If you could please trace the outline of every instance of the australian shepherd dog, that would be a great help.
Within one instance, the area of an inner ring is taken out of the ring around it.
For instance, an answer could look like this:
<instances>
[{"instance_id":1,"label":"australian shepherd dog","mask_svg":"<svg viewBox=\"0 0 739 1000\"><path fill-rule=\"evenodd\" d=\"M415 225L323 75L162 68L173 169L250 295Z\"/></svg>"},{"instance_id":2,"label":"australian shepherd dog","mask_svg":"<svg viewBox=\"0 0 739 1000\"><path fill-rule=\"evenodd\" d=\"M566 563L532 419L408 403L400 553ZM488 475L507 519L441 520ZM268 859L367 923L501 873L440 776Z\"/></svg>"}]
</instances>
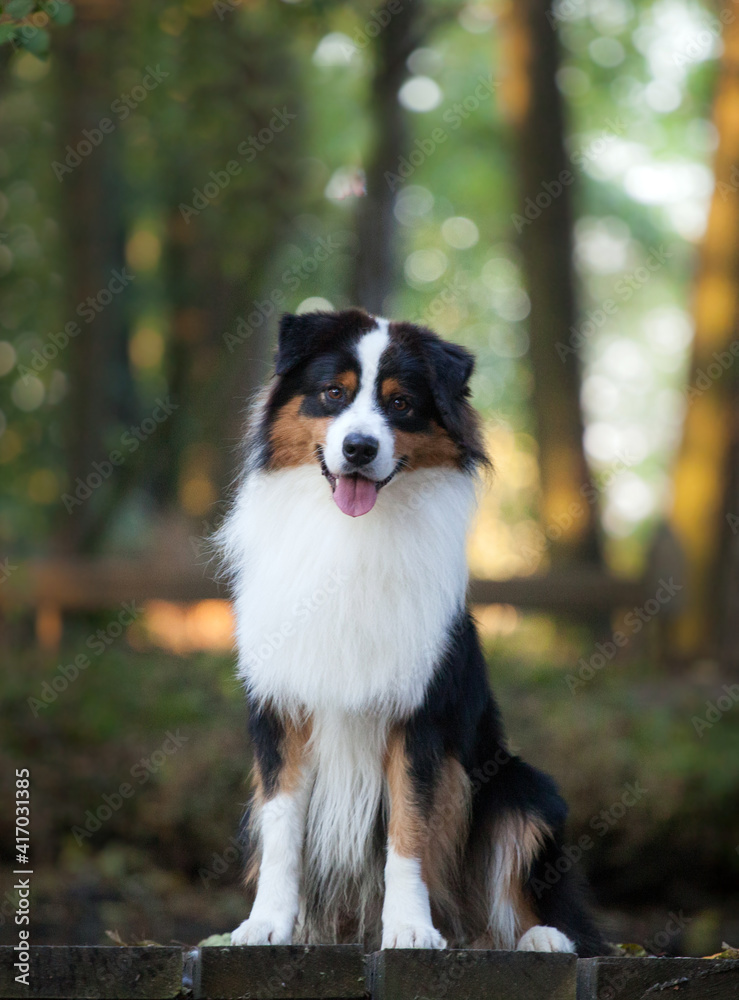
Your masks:
<instances>
[{"instance_id":1,"label":"australian shepherd dog","mask_svg":"<svg viewBox=\"0 0 739 1000\"><path fill-rule=\"evenodd\" d=\"M248 843L247 885L253 900L249 917L231 934L234 945L361 942L367 949L469 947L600 954L603 942L588 914L569 864L560 866L566 808L552 780L508 750L473 619L465 605L468 574L464 548L480 471L487 463L476 414L468 400L473 356L424 328L351 310L283 316L273 379L257 400L251 416L245 469L219 539L234 591L240 676L246 686L254 761L254 792L247 815Z\"/></svg>"}]
</instances>

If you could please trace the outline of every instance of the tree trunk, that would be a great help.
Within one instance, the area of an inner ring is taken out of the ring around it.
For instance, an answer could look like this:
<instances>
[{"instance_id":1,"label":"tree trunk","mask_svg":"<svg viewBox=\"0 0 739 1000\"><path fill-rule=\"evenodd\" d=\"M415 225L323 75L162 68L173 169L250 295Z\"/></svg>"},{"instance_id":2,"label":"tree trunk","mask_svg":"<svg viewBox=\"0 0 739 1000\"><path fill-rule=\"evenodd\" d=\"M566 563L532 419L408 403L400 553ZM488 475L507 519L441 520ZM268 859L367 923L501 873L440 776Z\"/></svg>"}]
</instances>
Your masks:
<instances>
[{"instance_id":1,"label":"tree trunk","mask_svg":"<svg viewBox=\"0 0 739 1000\"><path fill-rule=\"evenodd\" d=\"M531 304L529 326L535 390L533 396L536 418L542 491L541 516L545 525L561 528L561 534L551 545L552 562L579 561L598 562L600 550L594 507L584 502L580 490L590 477L583 447L583 424L579 402L580 374L576 354L559 355L557 345L570 345L577 315L573 261L572 167L564 145L565 120L562 100L555 78L559 63L558 37L546 17L551 11L551 0L511 0L502 22L507 38L504 48L509 64L502 97L516 131L520 207L517 225ZM568 513L573 502L583 512L576 518ZM541 207L529 211L530 218L523 214L526 205ZM570 183L562 183L563 175L569 175Z\"/></svg>"},{"instance_id":2,"label":"tree trunk","mask_svg":"<svg viewBox=\"0 0 739 1000\"><path fill-rule=\"evenodd\" d=\"M385 301L392 289L397 270L394 237L396 225L393 211L394 195L386 179L386 173L397 173L399 158L407 151L408 133L405 113L398 100L398 92L406 75L406 59L420 43L419 21L422 11L421 0L405 3L397 14L383 7L389 22L377 37L375 50L376 66L372 84L370 107L374 143L366 173L366 197L360 201L357 216L358 255L356 259L352 288L352 297L355 304L373 313L383 313Z\"/></svg>"},{"instance_id":3,"label":"tree trunk","mask_svg":"<svg viewBox=\"0 0 739 1000\"><path fill-rule=\"evenodd\" d=\"M726 24L722 36L723 48L713 114L719 137L714 166L716 182L707 229L699 256L693 306L695 333L683 438L675 469L672 526L685 552L687 564L686 608L671 633L672 653L681 658L719 654L721 617L724 621L724 650L736 650L737 610L737 539L730 529L730 515L739 515L739 497L737 487L737 426L739 366L737 328L739 317L739 194L735 181L736 164L739 160L739 120L735 112L739 102L739 20Z\"/></svg>"},{"instance_id":4,"label":"tree trunk","mask_svg":"<svg viewBox=\"0 0 739 1000\"><path fill-rule=\"evenodd\" d=\"M80 334L70 339L68 348L69 404L67 410L68 492L74 495L78 478L84 482L94 473L93 462L104 462L111 446L105 438L105 430L134 416L130 409L134 395L127 357L126 299L131 286L110 296L108 287L115 272L122 273L125 265L122 208L126 201L120 167L118 130L103 136L101 143L60 178L63 228L67 243L65 250L67 301L65 316L78 324ZM116 94L109 88L112 80L110 41L115 36L112 20L98 22L95 5L82 5L73 29L60 33L55 47L58 70L61 129L57 159L63 165L68 155L67 145L76 150L85 140L83 130L99 129L100 120L110 115L110 105ZM60 539L63 548L80 551L90 548L99 526L100 496L93 495L61 517Z\"/></svg>"},{"instance_id":5,"label":"tree trunk","mask_svg":"<svg viewBox=\"0 0 739 1000\"><path fill-rule=\"evenodd\" d=\"M730 449L728 484L725 507L726 515L722 526L724 539L720 549L723 554L723 570L719 577L722 586L720 634L722 662L729 673L739 674L739 391L735 379L732 406L733 411L731 423L732 442Z\"/></svg>"}]
</instances>

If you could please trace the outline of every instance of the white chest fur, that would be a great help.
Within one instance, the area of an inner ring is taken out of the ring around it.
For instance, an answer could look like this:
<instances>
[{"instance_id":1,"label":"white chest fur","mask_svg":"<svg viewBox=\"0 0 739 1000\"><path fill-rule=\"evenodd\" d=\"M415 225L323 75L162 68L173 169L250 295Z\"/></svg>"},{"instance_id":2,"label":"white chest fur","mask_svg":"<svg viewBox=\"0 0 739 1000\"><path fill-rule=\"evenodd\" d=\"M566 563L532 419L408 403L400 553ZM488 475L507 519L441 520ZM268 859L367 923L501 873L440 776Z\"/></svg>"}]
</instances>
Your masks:
<instances>
[{"instance_id":1,"label":"white chest fur","mask_svg":"<svg viewBox=\"0 0 739 1000\"><path fill-rule=\"evenodd\" d=\"M234 575L240 674L256 699L271 702L286 711L369 713L387 717L407 714L420 705L433 670L442 655L451 620L463 605L467 578L465 538L474 499L474 481L463 473L441 468L404 473L382 490L372 511L358 519L346 516L334 505L328 484L313 465L267 473L254 473L248 478L220 536Z\"/></svg>"}]
</instances>

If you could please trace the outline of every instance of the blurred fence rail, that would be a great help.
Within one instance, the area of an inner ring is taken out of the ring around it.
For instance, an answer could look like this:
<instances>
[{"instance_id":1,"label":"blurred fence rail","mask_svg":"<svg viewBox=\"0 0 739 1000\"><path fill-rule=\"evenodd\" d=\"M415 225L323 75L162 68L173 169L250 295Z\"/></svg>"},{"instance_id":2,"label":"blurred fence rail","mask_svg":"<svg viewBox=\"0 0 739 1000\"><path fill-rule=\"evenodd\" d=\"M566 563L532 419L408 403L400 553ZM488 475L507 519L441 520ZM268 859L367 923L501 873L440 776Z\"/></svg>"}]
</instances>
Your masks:
<instances>
[{"instance_id":1,"label":"blurred fence rail","mask_svg":"<svg viewBox=\"0 0 739 1000\"><path fill-rule=\"evenodd\" d=\"M137 560L114 558L88 558L77 557L30 561L20 566L0 592L0 608L54 608L60 611L93 611L115 606L125 601L164 600L174 602L189 602L228 597L227 588L215 580L204 566L193 563L172 564L171 558ZM504 580L474 579L470 582L469 599L473 605L503 604L525 609L537 609L586 618L593 614L642 604L653 596L660 574L653 568L640 579L621 579L594 568L576 565L537 576L519 577ZM668 610L673 614L680 608L676 599Z\"/></svg>"}]
</instances>

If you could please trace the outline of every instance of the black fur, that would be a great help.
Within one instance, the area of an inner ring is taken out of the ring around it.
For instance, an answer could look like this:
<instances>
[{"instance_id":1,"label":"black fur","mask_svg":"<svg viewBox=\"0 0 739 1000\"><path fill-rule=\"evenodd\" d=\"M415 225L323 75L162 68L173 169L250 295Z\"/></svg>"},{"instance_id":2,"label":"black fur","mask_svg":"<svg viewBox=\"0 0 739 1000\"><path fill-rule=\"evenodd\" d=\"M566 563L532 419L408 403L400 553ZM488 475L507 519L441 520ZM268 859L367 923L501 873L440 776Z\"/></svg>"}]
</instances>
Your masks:
<instances>
[{"instance_id":1,"label":"black fur","mask_svg":"<svg viewBox=\"0 0 739 1000\"><path fill-rule=\"evenodd\" d=\"M250 700L248 729L264 786L265 793L269 795L274 792L282 763L281 745L285 735L284 725L278 715L270 709L261 707Z\"/></svg>"},{"instance_id":2,"label":"black fur","mask_svg":"<svg viewBox=\"0 0 739 1000\"><path fill-rule=\"evenodd\" d=\"M556 927L573 940L580 956L593 956L608 952L597 928L587 911L581 882L573 868L551 884L544 879L562 856L562 847L567 808L552 779L507 750L499 710L487 680L487 669L472 618L466 611L454 626L446 654L437 671L421 708L407 721L406 746L419 802L430 807L440 766L445 755L456 757L470 777L473 792L471 833L467 849L467 861L485 847L495 820L513 813L540 818L554 832L534 862L526 884L527 895L542 924Z\"/></svg>"},{"instance_id":3,"label":"black fur","mask_svg":"<svg viewBox=\"0 0 739 1000\"><path fill-rule=\"evenodd\" d=\"M507 817L528 817L552 831L524 878L524 892L540 923L556 927L573 940L581 956L603 954L607 950L589 914L578 878L562 860L566 806L552 779L508 751L498 707L488 683L487 668L473 620L463 611L452 626L443 661L438 665L421 707L405 722L405 747L417 802L428 817L432 808L436 786L445 759L456 758L468 775L472 791L471 828L461 868L473 873L480 858L489 859L497 823ZM378 386L388 377L398 378L409 405L402 413L388 409L388 419L400 430L423 431L436 421L458 446L462 467L470 471L488 463L479 435L477 420L467 398L475 359L464 348L444 342L428 329L407 323L390 323L390 342L377 375ZM374 319L358 309L281 318L275 375L256 440L259 466L270 461L269 429L274 416L291 398L302 396L301 413L313 417L332 416L346 403L327 399L325 388L339 373L359 370L354 348L360 336L374 327ZM281 768L284 725L276 713L252 704L249 725L259 771L267 797L275 790ZM387 833L385 815L377 815L375 867L380 871ZM474 939L486 927L461 929L450 937Z\"/></svg>"},{"instance_id":4,"label":"black fur","mask_svg":"<svg viewBox=\"0 0 739 1000\"><path fill-rule=\"evenodd\" d=\"M390 324L395 350L415 359L418 370L418 377L432 394L436 420L459 446L464 456L464 465L470 472L473 468L490 465L478 433L477 418L468 401L470 392L468 383L474 368L474 357L463 347L443 340L427 328L406 322Z\"/></svg>"},{"instance_id":5,"label":"black fur","mask_svg":"<svg viewBox=\"0 0 739 1000\"><path fill-rule=\"evenodd\" d=\"M424 327L409 323L390 323L391 342L377 376L378 385L389 376L399 378L410 393L410 409L404 413L388 411L389 421L400 429L412 432L426 432L433 421L445 429L460 449L464 467L470 469L490 464L478 435L476 420L469 402L469 381L474 368L474 357L464 347L446 342ZM315 417L335 415L341 407L330 408L319 396L322 387L338 372L359 370L354 348L361 335L372 329L375 320L362 310L351 309L334 313L320 312L297 315L285 314L280 322L275 368L277 379L272 388L257 439L258 466L267 466L270 460L269 429L278 410L294 396L305 396L300 412Z\"/></svg>"},{"instance_id":6,"label":"black fur","mask_svg":"<svg viewBox=\"0 0 739 1000\"><path fill-rule=\"evenodd\" d=\"M297 315L285 314L280 321L278 340L278 349L275 361L275 371L278 376L283 376L310 357L328 349L334 350L340 341L355 341L361 334L371 329L375 321L366 313L356 308L335 313L319 312Z\"/></svg>"}]
</instances>

